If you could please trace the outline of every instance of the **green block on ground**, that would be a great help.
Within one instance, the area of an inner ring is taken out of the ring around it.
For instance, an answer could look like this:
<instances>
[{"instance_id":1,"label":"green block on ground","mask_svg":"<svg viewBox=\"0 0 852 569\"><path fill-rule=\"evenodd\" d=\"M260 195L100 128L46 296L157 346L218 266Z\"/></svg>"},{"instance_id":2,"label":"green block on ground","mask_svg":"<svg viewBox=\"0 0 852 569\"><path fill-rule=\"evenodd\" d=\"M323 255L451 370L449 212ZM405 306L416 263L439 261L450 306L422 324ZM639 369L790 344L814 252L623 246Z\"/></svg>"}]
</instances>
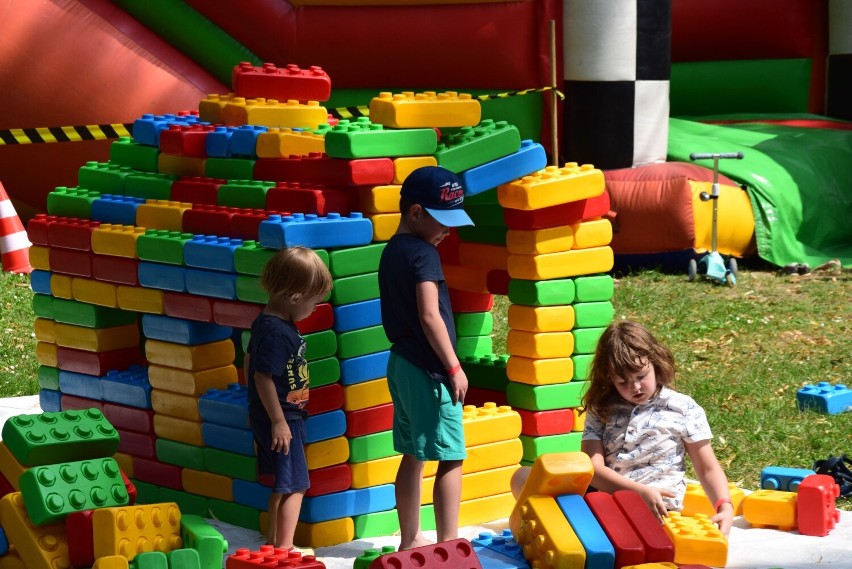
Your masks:
<instances>
[{"instance_id":1,"label":"green block on ground","mask_svg":"<svg viewBox=\"0 0 852 569\"><path fill-rule=\"evenodd\" d=\"M155 450L157 459L161 462L202 471L207 470L203 447L198 446L162 438L158 438L155 443Z\"/></svg>"},{"instance_id":2,"label":"green block on ground","mask_svg":"<svg viewBox=\"0 0 852 569\"><path fill-rule=\"evenodd\" d=\"M458 336L456 351L459 358L479 357L483 357L493 353L493 342L491 336Z\"/></svg>"},{"instance_id":3,"label":"green block on ground","mask_svg":"<svg viewBox=\"0 0 852 569\"><path fill-rule=\"evenodd\" d=\"M260 526L259 511L249 507L234 503L212 498L208 500L210 512L214 518L230 524L249 529L260 531Z\"/></svg>"},{"instance_id":4,"label":"green block on ground","mask_svg":"<svg viewBox=\"0 0 852 569\"><path fill-rule=\"evenodd\" d=\"M379 512L352 517L355 525L354 539L391 535L387 533L374 533L382 528L391 527L388 522L384 519L389 512L396 516L396 510L392 510L387 512ZM397 548L393 546L384 546L380 549L374 548L365 549L361 555L354 559L353 569L369 569L370 564L377 558L383 555L396 552ZM359 525L357 519L364 517L360 528L362 532L370 535L359 535Z\"/></svg>"},{"instance_id":5,"label":"green block on ground","mask_svg":"<svg viewBox=\"0 0 852 569\"><path fill-rule=\"evenodd\" d=\"M589 379L589 375L594 357L594 354L576 354L571 356L574 366L574 373L572 381L586 381Z\"/></svg>"},{"instance_id":6,"label":"green block on ground","mask_svg":"<svg viewBox=\"0 0 852 569\"><path fill-rule=\"evenodd\" d=\"M371 272L368 273L338 278L334 278L334 286L331 292L331 301L334 306L341 305L379 298L378 272Z\"/></svg>"},{"instance_id":7,"label":"green block on ground","mask_svg":"<svg viewBox=\"0 0 852 569\"><path fill-rule=\"evenodd\" d=\"M573 354L594 354L599 340L606 328L604 327L597 327L595 328L576 328L572 331L575 343Z\"/></svg>"},{"instance_id":8,"label":"green block on ground","mask_svg":"<svg viewBox=\"0 0 852 569\"><path fill-rule=\"evenodd\" d=\"M575 315L575 328L586 328L607 327L613 320L614 314L614 310L611 302L607 301L599 302L582 302L573 304Z\"/></svg>"},{"instance_id":9,"label":"green block on ground","mask_svg":"<svg viewBox=\"0 0 852 569\"><path fill-rule=\"evenodd\" d=\"M255 160L251 159L241 158L209 157L205 159L204 168L205 177L216 179L235 180L249 180L253 178Z\"/></svg>"},{"instance_id":10,"label":"green block on ground","mask_svg":"<svg viewBox=\"0 0 852 569\"><path fill-rule=\"evenodd\" d=\"M391 430L355 437L349 439L350 456L348 462L351 463L359 463L397 455L400 454L393 448L393 435Z\"/></svg>"},{"instance_id":11,"label":"green block on ground","mask_svg":"<svg viewBox=\"0 0 852 569\"><path fill-rule=\"evenodd\" d=\"M74 217L82 219L91 219L91 206L94 201L100 197L100 193L95 191L84 188L72 187L58 187L47 195L47 214L68 217Z\"/></svg>"},{"instance_id":12,"label":"green block on ground","mask_svg":"<svg viewBox=\"0 0 852 569\"><path fill-rule=\"evenodd\" d=\"M54 319L58 322L90 328L104 328L131 324L138 321L138 314L135 312L96 305L56 297L53 302L53 309Z\"/></svg>"},{"instance_id":13,"label":"green block on ground","mask_svg":"<svg viewBox=\"0 0 852 569\"><path fill-rule=\"evenodd\" d=\"M328 251L329 259L328 267L329 266L332 276L336 278L345 277L378 271L379 262L386 243L375 243L370 245L332 250Z\"/></svg>"},{"instance_id":14,"label":"green block on ground","mask_svg":"<svg viewBox=\"0 0 852 569\"><path fill-rule=\"evenodd\" d=\"M337 336L333 330L322 331L303 335L306 345L306 359L312 361L330 357L335 355L338 350L338 340Z\"/></svg>"},{"instance_id":15,"label":"green block on ground","mask_svg":"<svg viewBox=\"0 0 852 569\"><path fill-rule=\"evenodd\" d=\"M259 276L237 274L236 279L236 295L238 299L243 301L264 304L268 303L269 298L269 294L262 288Z\"/></svg>"},{"instance_id":16,"label":"green block on ground","mask_svg":"<svg viewBox=\"0 0 852 569\"><path fill-rule=\"evenodd\" d=\"M179 178L173 175L156 173L137 173L129 175L125 178L125 187L124 191L126 196L139 198L161 200L170 200L171 194L171 185Z\"/></svg>"},{"instance_id":17,"label":"green block on ground","mask_svg":"<svg viewBox=\"0 0 852 569\"><path fill-rule=\"evenodd\" d=\"M535 386L509 381L506 392L508 404L513 407L534 411L541 411L579 407L583 396L588 386L588 382L576 381L565 383Z\"/></svg>"},{"instance_id":18,"label":"green block on ground","mask_svg":"<svg viewBox=\"0 0 852 569\"><path fill-rule=\"evenodd\" d=\"M46 366L39 366L37 373L38 377L38 384L41 389L48 389L50 390L59 391L59 374L60 370L58 368Z\"/></svg>"},{"instance_id":19,"label":"green block on ground","mask_svg":"<svg viewBox=\"0 0 852 569\"><path fill-rule=\"evenodd\" d=\"M315 388L339 382L341 372L338 358L334 357L328 357L308 362L308 370L310 381L310 387Z\"/></svg>"},{"instance_id":20,"label":"green block on ground","mask_svg":"<svg viewBox=\"0 0 852 569\"><path fill-rule=\"evenodd\" d=\"M88 162L78 170L78 187L86 188L103 194L124 195L124 180L128 175L134 173L131 168L108 163Z\"/></svg>"},{"instance_id":21,"label":"green block on ground","mask_svg":"<svg viewBox=\"0 0 852 569\"><path fill-rule=\"evenodd\" d=\"M257 461L256 457L243 455L222 450L210 447L204 447L203 450L206 469L209 472L247 481L254 482L257 480Z\"/></svg>"},{"instance_id":22,"label":"green block on ground","mask_svg":"<svg viewBox=\"0 0 852 569\"><path fill-rule=\"evenodd\" d=\"M211 514L207 497L189 493L181 490L177 490L163 487L159 487L157 493L156 501L147 503L152 503L175 502L178 506L182 514L191 514L209 518Z\"/></svg>"},{"instance_id":23,"label":"green block on ground","mask_svg":"<svg viewBox=\"0 0 852 569\"><path fill-rule=\"evenodd\" d=\"M383 325L369 327L345 332L337 334L337 357L340 359L350 358L378 352L390 349L391 343L387 338Z\"/></svg>"},{"instance_id":24,"label":"green block on ground","mask_svg":"<svg viewBox=\"0 0 852 569\"><path fill-rule=\"evenodd\" d=\"M228 543L220 532L213 527L201 516L190 514L181 514L181 536L184 548L190 548L198 552L200 569L222 569L222 555L228 552Z\"/></svg>"},{"instance_id":25,"label":"green block on ground","mask_svg":"<svg viewBox=\"0 0 852 569\"><path fill-rule=\"evenodd\" d=\"M267 191L276 184L272 182L249 179L237 180L231 180L219 187L217 198L217 205L233 207L259 209L265 209Z\"/></svg>"},{"instance_id":26,"label":"green block on ground","mask_svg":"<svg viewBox=\"0 0 852 569\"><path fill-rule=\"evenodd\" d=\"M472 313L458 313L454 314L455 323L457 336L471 336L490 335L493 330L493 315L489 312L476 312Z\"/></svg>"},{"instance_id":27,"label":"green block on ground","mask_svg":"<svg viewBox=\"0 0 852 569\"><path fill-rule=\"evenodd\" d=\"M575 298L575 284L573 279L559 279L540 281L513 279L509 282L508 297L511 303L532 306L546 306L565 305L573 303Z\"/></svg>"},{"instance_id":28,"label":"green block on ground","mask_svg":"<svg viewBox=\"0 0 852 569\"><path fill-rule=\"evenodd\" d=\"M581 448L582 432L571 432L569 433L536 437L524 435L520 435L520 439L522 443L523 451L522 460L533 462L542 455L563 452L580 452Z\"/></svg>"},{"instance_id":29,"label":"green block on ground","mask_svg":"<svg viewBox=\"0 0 852 569\"><path fill-rule=\"evenodd\" d=\"M509 355L503 355L490 354L480 357L471 357L462 359L461 363L467 377L470 385L484 389L503 391L507 388L509 381L507 377L506 370Z\"/></svg>"},{"instance_id":30,"label":"green block on ground","mask_svg":"<svg viewBox=\"0 0 852 569\"><path fill-rule=\"evenodd\" d=\"M168 565L169 569L201 569L201 559L199 553L196 549L183 547L179 549L172 550L167 553Z\"/></svg>"},{"instance_id":31,"label":"green block on ground","mask_svg":"<svg viewBox=\"0 0 852 569\"><path fill-rule=\"evenodd\" d=\"M465 196L464 207L465 211L474 223L477 228L482 226L499 227L506 229L504 218L503 207L498 203L493 203L473 204L469 203L469 199Z\"/></svg>"},{"instance_id":32,"label":"green block on ground","mask_svg":"<svg viewBox=\"0 0 852 569\"><path fill-rule=\"evenodd\" d=\"M609 301L613 297L614 291L614 281L611 275L596 275L592 276L575 277L574 282L576 289L576 302L588 302Z\"/></svg>"},{"instance_id":33,"label":"green block on ground","mask_svg":"<svg viewBox=\"0 0 852 569\"><path fill-rule=\"evenodd\" d=\"M498 226L478 225L474 227L467 226L458 228L458 235L463 241L475 243L498 245L505 246L506 242L507 228Z\"/></svg>"},{"instance_id":34,"label":"green block on ground","mask_svg":"<svg viewBox=\"0 0 852 569\"><path fill-rule=\"evenodd\" d=\"M137 143L129 137L121 137L110 144L109 162L121 166L125 166L138 171L157 173L158 169L158 159L160 152L158 147L153 147Z\"/></svg>"},{"instance_id":35,"label":"green block on ground","mask_svg":"<svg viewBox=\"0 0 852 569\"><path fill-rule=\"evenodd\" d=\"M474 127L462 127L458 132L442 138L434 155L439 165L455 173L459 173L509 155L519 151L521 144L521 137L517 128L505 121L494 122L490 119L485 119L478 125Z\"/></svg>"},{"instance_id":36,"label":"green block on ground","mask_svg":"<svg viewBox=\"0 0 852 569\"><path fill-rule=\"evenodd\" d=\"M132 560L130 565L132 569L169 569L169 559L165 553L158 551L144 551L137 554Z\"/></svg>"},{"instance_id":37,"label":"green block on ground","mask_svg":"<svg viewBox=\"0 0 852 569\"><path fill-rule=\"evenodd\" d=\"M32 305L33 311L35 316L41 318L54 319L53 309L53 305L56 298L50 295L37 293L33 295Z\"/></svg>"},{"instance_id":38,"label":"green block on ground","mask_svg":"<svg viewBox=\"0 0 852 569\"><path fill-rule=\"evenodd\" d=\"M143 261L156 262L174 265L183 265L184 259L183 251L185 243L192 240L193 234L187 233L157 229L146 229L145 233L136 239L137 257Z\"/></svg>"},{"instance_id":39,"label":"green block on ground","mask_svg":"<svg viewBox=\"0 0 852 569\"><path fill-rule=\"evenodd\" d=\"M325 134L325 151L329 157L350 159L433 155L437 148L437 134L432 128L385 129L382 125L371 123L367 117L360 117L355 121L341 120Z\"/></svg>"}]
</instances>

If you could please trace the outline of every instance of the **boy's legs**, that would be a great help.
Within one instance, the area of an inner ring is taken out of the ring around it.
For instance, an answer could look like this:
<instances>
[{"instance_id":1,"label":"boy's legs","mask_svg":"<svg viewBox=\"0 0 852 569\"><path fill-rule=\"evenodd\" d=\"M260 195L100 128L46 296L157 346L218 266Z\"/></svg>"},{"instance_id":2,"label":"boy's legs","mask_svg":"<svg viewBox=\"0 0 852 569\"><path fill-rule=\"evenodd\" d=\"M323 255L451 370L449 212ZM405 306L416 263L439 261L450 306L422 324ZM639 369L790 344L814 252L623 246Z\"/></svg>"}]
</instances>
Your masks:
<instances>
[{"instance_id":1,"label":"boy's legs","mask_svg":"<svg viewBox=\"0 0 852 569\"><path fill-rule=\"evenodd\" d=\"M463 460L457 461L440 461L436 473L433 494L434 513L436 522L437 538L439 542L458 539L458 529L459 511L461 499L462 471Z\"/></svg>"},{"instance_id":2,"label":"boy's legs","mask_svg":"<svg viewBox=\"0 0 852 569\"><path fill-rule=\"evenodd\" d=\"M295 492L288 494L278 494L279 500L276 514L277 518L275 525L276 531L274 543L275 547L280 548L288 549L294 546L294 536L304 495L304 492ZM269 515L270 519L269 524L272 529L272 521L273 513L270 508Z\"/></svg>"},{"instance_id":3,"label":"boy's legs","mask_svg":"<svg viewBox=\"0 0 852 569\"><path fill-rule=\"evenodd\" d=\"M413 455L403 454L395 481L395 496L401 533L400 550L423 546L431 543L422 535L420 523L421 488L423 471L425 463L416 459Z\"/></svg>"}]
</instances>

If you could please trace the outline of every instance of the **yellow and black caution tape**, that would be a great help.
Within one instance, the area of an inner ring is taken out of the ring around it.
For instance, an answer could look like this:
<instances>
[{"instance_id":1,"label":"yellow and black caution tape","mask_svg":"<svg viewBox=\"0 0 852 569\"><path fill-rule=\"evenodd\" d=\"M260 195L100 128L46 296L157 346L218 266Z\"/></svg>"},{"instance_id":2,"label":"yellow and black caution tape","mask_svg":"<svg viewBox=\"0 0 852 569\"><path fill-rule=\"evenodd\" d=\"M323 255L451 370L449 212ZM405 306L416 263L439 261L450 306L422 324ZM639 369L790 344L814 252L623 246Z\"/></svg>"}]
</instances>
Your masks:
<instances>
[{"instance_id":1,"label":"yellow and black caution tape","mask_svg":"<svg viewBox=\"0 0 852 569\"><path fill-rule=\"evenodd\" d=\"M120 137L130 137L132 130L132 123L115 123L113 124L34 128L0 130L0 145L14 145L95 140L116 139Z\"/></svg>"}]
</instances>

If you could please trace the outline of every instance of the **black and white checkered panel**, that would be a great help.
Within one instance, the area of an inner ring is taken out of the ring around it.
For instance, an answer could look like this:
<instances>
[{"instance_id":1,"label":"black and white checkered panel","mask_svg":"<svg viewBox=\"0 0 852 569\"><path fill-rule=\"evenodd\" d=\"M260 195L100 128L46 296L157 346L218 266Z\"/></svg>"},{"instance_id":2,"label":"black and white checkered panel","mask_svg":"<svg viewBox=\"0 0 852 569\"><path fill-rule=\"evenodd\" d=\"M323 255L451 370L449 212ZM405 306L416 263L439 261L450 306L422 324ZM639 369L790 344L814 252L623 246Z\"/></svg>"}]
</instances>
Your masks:
<instances>
[{"instance_id":1,"label":"black and white checkered panel","mask_svg":"<svg viewBox=\"0 0 852 569\"><path fill-rule=\"evenodd\" d=\"M852 0L829 0L829 51L827 67L826 106L826 114L831 117L847 120L852 120Z\"/></svg>"}]
</instances>

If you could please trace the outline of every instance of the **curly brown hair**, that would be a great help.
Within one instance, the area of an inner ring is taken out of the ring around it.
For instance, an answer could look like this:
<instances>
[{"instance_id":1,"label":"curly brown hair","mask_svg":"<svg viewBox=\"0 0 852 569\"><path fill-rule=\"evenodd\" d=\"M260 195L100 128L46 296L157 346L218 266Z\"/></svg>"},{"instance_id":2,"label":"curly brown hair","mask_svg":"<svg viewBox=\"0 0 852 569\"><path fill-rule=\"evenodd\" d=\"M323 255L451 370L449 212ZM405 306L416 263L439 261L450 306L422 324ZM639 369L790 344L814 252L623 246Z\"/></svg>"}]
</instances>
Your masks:
<instances>
[{"instance_id":1,"label":"curly brown hair","mask_svg":"<svg viewBox=\"0 0 852 569\"><path fill-rule=\"evenodd\" d=\"M583 400L584 409L599 417L606 424L613 405L622 400L613 383L613 378L621 377L638 372L649 363L654 367L658 387L672 385L675 377L675 367L673 355L669 349L658 342L648 329L641 324L630 321L623 321L610 324L601 336L596 349L589 375L589 385Z\"/></svg>"}]
</instances>

